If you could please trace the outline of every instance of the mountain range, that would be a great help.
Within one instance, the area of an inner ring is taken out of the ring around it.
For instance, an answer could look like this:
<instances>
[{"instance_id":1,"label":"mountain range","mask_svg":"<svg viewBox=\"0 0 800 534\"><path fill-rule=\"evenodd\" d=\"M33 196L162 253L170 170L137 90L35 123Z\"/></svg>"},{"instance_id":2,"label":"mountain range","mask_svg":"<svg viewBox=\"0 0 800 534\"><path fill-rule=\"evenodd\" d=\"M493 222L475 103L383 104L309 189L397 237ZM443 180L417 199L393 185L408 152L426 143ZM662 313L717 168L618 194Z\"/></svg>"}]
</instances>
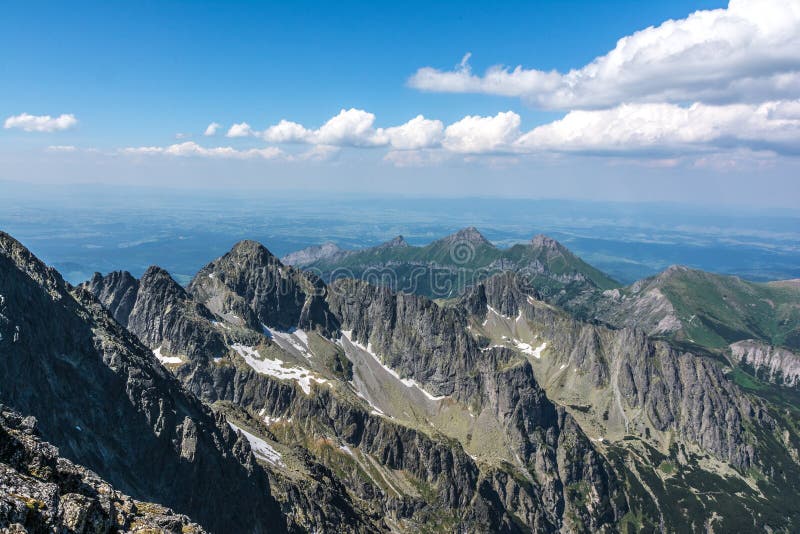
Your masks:
<instances>
[{"instance_id":1,"label":"mountain range","mask_svg":"<svg viewBox=\"0 0 800 534\"><path fill-rule=\"evenodd\" d=\"M253 532L791 532L800 529L800 438L798 406L800 287L793 281L759 284L679 267L624 287L545 236L502 250L471 227L420 248L399 237L376 248L348 252L328 243L278 259L260 243L244 240L200 270L185 288L155 265L138 280L125 271L99 275L74 288L9 235L0 233L0 402L6 405L0 418L0 528L19 525L30 530L136 531L140 523L168 531ZM94 482L75 488L49 464Z\"/></svg>"}]
</instances>

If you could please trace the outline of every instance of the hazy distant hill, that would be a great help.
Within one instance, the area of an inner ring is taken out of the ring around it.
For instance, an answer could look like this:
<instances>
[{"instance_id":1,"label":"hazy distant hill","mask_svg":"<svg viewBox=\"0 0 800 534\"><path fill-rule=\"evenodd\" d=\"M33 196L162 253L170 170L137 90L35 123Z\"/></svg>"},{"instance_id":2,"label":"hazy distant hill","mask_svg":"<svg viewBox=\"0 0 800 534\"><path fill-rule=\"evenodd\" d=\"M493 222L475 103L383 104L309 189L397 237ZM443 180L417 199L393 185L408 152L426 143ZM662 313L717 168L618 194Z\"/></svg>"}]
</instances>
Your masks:
<instances>
[{"instance_id":1,"label":"hazy distant hill","mask_svg":"<svg viewBox=\"0 0 800 534\"><path fill-rule=\"evenodd\" d=\"M376 247L359 250L340 250L323 255L317 246L286 256L283 261L316 273L325 281L341 278L356 278L387 286L395 290L427 296L431 298L452 298L490 276L509 270L519 274L519 283L533 288L546 300L561 304L589 292L619 287L619 283L582 260L556 241L539 234L529 242L502 249L495 246L473 227L469 227L424 246L411 246L401 236Z\"/></svg>"}]
</instances>

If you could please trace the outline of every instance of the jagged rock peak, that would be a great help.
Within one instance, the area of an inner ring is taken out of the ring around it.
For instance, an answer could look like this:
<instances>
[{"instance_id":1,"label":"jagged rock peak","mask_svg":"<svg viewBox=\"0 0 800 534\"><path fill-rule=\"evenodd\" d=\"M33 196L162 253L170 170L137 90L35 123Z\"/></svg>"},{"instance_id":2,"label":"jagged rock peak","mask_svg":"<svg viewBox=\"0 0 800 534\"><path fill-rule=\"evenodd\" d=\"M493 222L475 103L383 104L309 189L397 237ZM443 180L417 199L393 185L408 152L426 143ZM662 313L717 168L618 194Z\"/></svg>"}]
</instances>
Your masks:
<instances>
[{"instance_id":1,"label":"jagged rock peak","mask_svg":"<svg viewBox=\"0 0 800 534\"><path fill-rule=\"evenodd\" d=\"M397 248L404 248L409 246L409 245L402 235L399 235L394 238L376 247L380 249Z\"/></svg>"},{"instance_id":2,"label":"jagged rock peak","mask_svg":"<svg viewBox=\"0 0 800 534\"><path fill-rule=\"evenodd\" d=\"M53 268L46 265L21 243L6 232L0 231L0 255L8 258L12 265L43 286L54 300L58 300L67 290L68 286L59 273Z\"/></svg>"},{"instance_id":3,"label":"jagged rock peak","mask_svg":"<svg viewBox=\"0 0 800 534\"><path fill-rule=\"evenodd\" d=\"M146 279L168 279L172 280L171 275L164 269L155 265L151 265L153 266L148 267L142 276L142 282Z\"/></svg>"},{"instance_id":4,"label":"jagged rock peak","mask_svg":"<svg viewBox=\"0 0 800 534\"><path fill-rule=\"evenodd\" d=\"M664 272L666 274L672 274L680 272L687 272L691 269L683 265L673 264L668 267Z\"/></svg>"},{"instance_id":5,"label":"jagged rock peak","mask_svg":"<svg viewBox=\"0 0 800 534\"><path fill-rule=\"evenodd\" d=\"M96 271L91 279L78 286L93 294L111 313L120 324L127 326L129 317L134 307L140 286L139 281L127 271L113 271L104 277Z\"/></svg>"},{"instance_id":6,"label":"jagged rock peak","mask_svg":"<svg viewBox=\"0 0 800 534\"><path fill-rule=\"evenodd\" d=\"M230 254L238 256L244 256L260 258L277 261L279 260L262 244L253 240L243 240L234 244L229 253Z\"/></svg>"},{"instance_id":7,"label":"jagged rock peak","mask_svg":"<svg viewBox=\"0 0 800 534\"><path fill-rule=\"evenodd\" d=\"M538 234L531 239L531 245L534 247L548 250L559 251L563 251L568 250L561 243L543 234Z\"/></svg>"},{"instance_id":8,"label":"jagged rock peak","mask_svg":"<svg viewBox=\"0 0 800 534\"><path fill-rule=\"evenodd\" d=\"M476 245L480 244L491 245L491 243L473 226L469 226L458 231L442 239L443 242L451 243L454 242L467 242Z\"/></svg>"}]
</instances>

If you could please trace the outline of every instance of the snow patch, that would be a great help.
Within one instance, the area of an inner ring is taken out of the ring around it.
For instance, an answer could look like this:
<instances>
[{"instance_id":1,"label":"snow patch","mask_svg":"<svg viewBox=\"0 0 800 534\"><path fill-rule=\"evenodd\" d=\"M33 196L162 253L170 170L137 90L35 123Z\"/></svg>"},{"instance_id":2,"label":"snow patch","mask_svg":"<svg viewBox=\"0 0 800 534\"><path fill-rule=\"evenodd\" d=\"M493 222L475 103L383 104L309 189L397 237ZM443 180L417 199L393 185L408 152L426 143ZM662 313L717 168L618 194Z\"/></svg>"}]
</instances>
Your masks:
<instances>
[{"instance_id":1,"label":"snow patch","mask_svg":"<svg viewBox=\"0 0 800 534\"><path fill-rule=\"evenodd\" d=\"M245 361L249 366L259 373L271 376L283 380L293 380L297 382L306 395L310 394L311 388L311 380L321 384L325 383L328 381L312 374L311 370L301 367L288 367L281 359L264 359L255 348L236 343L231 346Z\"/></svg>"},{"instance_id":2,"label":"snow patch","mask_svg":"<svg viewBox=\"0 0 800 534\"><path fill-rule=\"evenodd\" d=\"M249 442L251 449L255 456L277 466L285 466L285 465L282 459L282 455L264 440L242 429L233 423L229 422L228 424L236 431L241 432Z\"/></svg>"},{"instance_id":3,"label":"snow patch","mask_svg":"<svg viewBox=\"0 0 800 534\"><path fill-rule=\"evenodd\" d=\"M162 347L160 346L153 351L154 356L163 364L178 364L182 363L181 357L173 356L165 356L161 354Z\"/></svg>"},{"instance_id":4,"label":"snow patch","mask_svg":"<svg viewBox=\"0 0 800 534\"><path fill-rule=\"evenodd\" d=\"M282 331L268 327L267 325L262 324L262 331L267 337L274 340L279 346L285 350L289 350L293 349L305 358L310 358L313 354L310 349L308 335L305 331L301 329L293 328L287 331Z\"/></svg>"},{"instance_id":5,"label":"snow patch","mask_svg":"<svg viewBox=\"0 0 800 534\"><path fill-rule=\"evenodd\" d=\"M373 351L370 343L366 347L359 343L351 339L352 331L342 331L343 337L347 338L348 342L370 355L381 367L407 387L413 387L419 390L429 399L433 401L438 401L444 399L446 396L434 396L421 387L415 380L401 378L397 372L384 364L377 355Z\"/></svg>"},{"instance_id":6,"label":"snow patch","mask_svg":"<svg viewBox=\"0 0 800 534\"><path fill-rule=\"evenodd\" d=\"M538 346L534 348L530 344L517 340L513 340L516 347L523 352L536 358L537 359L541 359L542 351L546 349L547 343L545 342Z\"/></svg>"}]
</instances>

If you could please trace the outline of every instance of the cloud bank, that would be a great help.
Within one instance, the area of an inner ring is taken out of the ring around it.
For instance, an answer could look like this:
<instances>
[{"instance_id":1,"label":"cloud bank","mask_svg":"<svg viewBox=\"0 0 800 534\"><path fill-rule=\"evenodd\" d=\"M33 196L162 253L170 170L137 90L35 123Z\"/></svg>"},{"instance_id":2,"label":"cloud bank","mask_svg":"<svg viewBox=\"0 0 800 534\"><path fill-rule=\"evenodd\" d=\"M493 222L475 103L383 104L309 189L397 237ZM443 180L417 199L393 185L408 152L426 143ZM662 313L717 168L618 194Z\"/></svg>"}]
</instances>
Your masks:
<instances>
[{"instance_id":1,"label":"cloud bank","mask_svg":"<svg viewBox=\"0 0 800 534\"><path fill-rule=\"evenodd\" d=\"M521 67L510 68L500 65L489 68L483 75L475 75L468 64L469 53L454 70L441 70L431 67L421 68L408 79L409 86L423 91L453 93L478 93L518 97L537 107L549 109L585 109L609 107L631 102L704 103L759 102L797 97L800 91L800 0L731 0L727 9L698 11L683 19L667 21L656 27L650 27L619 39L614 49L583 66L563 73Z\"/></svg>"},{"instance_id":2,"label":"cloud bank","mask_svg":"<svg viewBox=\"0 0 800 534\"><path fill-rule=\"evenodd\" d=\"M8 117L4 123L4 129L20 129L26 132L43 132L47 133L65 130L69 129L75 126L78 122L75 116L71 114L63 114L57 117L52 117L48 115L37 116L26 113Z\"/></svg>"}]
</instances>

